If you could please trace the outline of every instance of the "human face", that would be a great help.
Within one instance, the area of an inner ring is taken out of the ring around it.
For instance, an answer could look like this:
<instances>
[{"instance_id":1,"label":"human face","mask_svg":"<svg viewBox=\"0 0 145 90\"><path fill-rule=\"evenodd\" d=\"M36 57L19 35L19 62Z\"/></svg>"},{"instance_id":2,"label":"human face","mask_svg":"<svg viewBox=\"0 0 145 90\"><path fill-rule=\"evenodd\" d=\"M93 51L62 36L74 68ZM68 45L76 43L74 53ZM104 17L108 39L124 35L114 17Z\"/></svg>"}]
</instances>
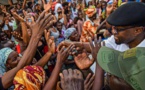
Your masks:
<instances>
[{"instance_id":1,"label":"human face","mask_svg":"<svg viewBox=\"0 0 145 90\"><path fill-rule=\"evenodd\" d=\"M17 52L13 51L13 53L12 51L8 57L8 61L7 59L6 65L7 69L11 69L15 67L16 67L20 60L20 58Z\"/></svg>"},{"instance_id":2,"label":"human face","mask_svg":"<svg viewBox=\"0 0 145 90\"><path fill-rule=\"evenodd\" d=\"M71 41L78 41L79 40L79 36L77 32L78 31L74 31L69 38L70 38Z\"/></svg>"},{"instance_id":3,"label":"human face","mask_svg":"<svg viewBox=\"0 0 145 90\"><path fill-rule=\"evenodd\" d=\"M92 5L92 1L90 1L89 0L88 5Z\"/></svg>"},{"instance_id":4,"label":"human face","mask_svg":"<svg viewBox=\"0 0 145 90\"><path fill-rule=\"evenodd\" d=\"M79 18L83 18L83 14L80 12L78 12L78 16Z\"/></svg>"},{"instance_id":5,"label":"human face","mask_svg":"<svg viewBox=\"0 0 145 90\"><path fill-rule=\"evenodd\" d=\"M62 23L57 23L57 26L56 26L59 31L63 30L62 29Z\"/></svg>"},{"instance_id":6,"label":"human face","mask_svg":"<svg viewBox=\"0 0 145 90\"><path fill-rule=\"evenodd\" d=\"M134 40L135 39L134 34L135 27L130 26L124 27L117 27L113 26L112 29L112 33L114 36L115 42L116 44L120 44L124 43L127 44Z\"/></svg>"}]
</instances>

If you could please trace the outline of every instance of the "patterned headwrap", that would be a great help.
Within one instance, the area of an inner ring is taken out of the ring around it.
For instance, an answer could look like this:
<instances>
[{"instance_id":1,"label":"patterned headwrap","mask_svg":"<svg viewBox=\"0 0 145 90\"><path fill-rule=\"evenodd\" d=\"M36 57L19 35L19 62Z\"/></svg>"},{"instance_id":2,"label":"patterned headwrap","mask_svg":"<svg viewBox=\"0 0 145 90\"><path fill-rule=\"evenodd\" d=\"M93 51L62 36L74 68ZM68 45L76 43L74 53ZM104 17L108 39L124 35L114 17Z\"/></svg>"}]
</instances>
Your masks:
<instances>
[{"instance_id":1,"label":"patterned headwrap","mask_svg":"<svg viewBox=\"0 0 145 90\"><path fill-rule=\"evenodd\" d=\"M41 90L45 83L45 73L42 67L38 66L27 66L17 72L17 73L15 77L13 82L15 86L15 89L13 90Z\"/></svg>"},{"instance_id":2,"label":"patterned headwrap","mask_svg":"<svg viewBox=\"0 0 145 90\"><path fill-rule=\"evenodd\" d=\"M91 6L87 9L85 9L85 14L86 12L87 17L92 17L95 13L96 15L96 10L95 6Z\"/></svg>"},{"instance_id":3,"label":"patterned headwrap","mask_svg":"<svg viewBox=\"0 0 145 90\"><path fill-rule=\"evenodd\" d=\"M5 65L9 55L10 55L11 52L13 52L13 50L9 48L4 48L0 50L0 76L2 76L6 71L6 66Z\"/></svg>"},{"instance_id":4,"label":"patterned headwrap","mask_svg":"<svg viewBox=\"0 0 145 90\"><path fill-rule=\"evenodd\" d=\"M69 28L65 31L64 35L65 39L68 39L75 30L76 32L76 28Z\"/></svg>"}]
</instances>

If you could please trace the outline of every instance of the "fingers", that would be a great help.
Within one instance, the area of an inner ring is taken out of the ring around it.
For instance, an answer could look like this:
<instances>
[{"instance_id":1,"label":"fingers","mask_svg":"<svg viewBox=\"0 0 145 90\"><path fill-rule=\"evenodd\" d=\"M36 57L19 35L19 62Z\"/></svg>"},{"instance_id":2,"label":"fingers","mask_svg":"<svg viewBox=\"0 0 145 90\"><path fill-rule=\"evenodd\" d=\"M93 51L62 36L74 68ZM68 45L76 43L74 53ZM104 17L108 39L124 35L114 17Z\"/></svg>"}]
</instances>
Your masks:
<instances>
[{"instance_id":1,"label":"fingers","mask_svg":"<svg viewBox=\"0 0 145 90\"><path fill-rule=\"evenodd\" d=\"M86 78L84 84L85 82L85 84L89 82L89 80L91 77L91 73L89 73Z\"/></svg>"},{"instance_id":2,"label":"fingers","mask_svg":"<svg viewBox=\"0 0 145 90\"><path fill-rule=\"evenodd\" d=\"M65 48L65 46L63 46L60 50L59 52L62 53L63 53L63 52Z\"/></svg>"},{"instance_id":3,"label":"fingers","mask_svg":"<svg viewBox=\"0 0 145 90\"><path fill-rule=\"evenodd\" d=\"M57 21L56 17L55 16L51 16L50 20L48 22L50 23L47 23L46 28L48 28Z\"/></svg>"},{"instance_id":4,"label":"fingers","mask_svg":"<svg viewBox=\"0 0 145 90\"><path fill-rule=\"evenodd\" d=\"M41 21L45 16L45 11L43 11L38 18L36 22L37 23L41 22Z\"/></svg>"},{"instance_id":5,"label":"fingers","mask_svg":"<svg viewBox=\"0 0 145 90\"><path fill-rule=\"evenodd\" d=\"M90 72L85 80L84 85L86 89L87 90L91 90L92 87L94 82L95 75L91 75L91 74Z\"/></svg>"},{"instance_id":6,"label":"fingers","mask_svg":"<svg viewBox=\"0 0 145 90\"><path fill-rule=\"evenodd\" d=\"M46 3L46 1L44 0L42 0L43 5L47 4Z\"/></svg>"},{"instance_id":7,"label":"fingers","mask_svg":"<svg viewBox=\"0 0 145 90\"><path fill-rule=\"evenodd\" d=\"M45 26L49 23L47 22L50 22L51 18L53 18L51 13L48 13L44 18L42 21L44 26Z\"/></svg>"},{"instance_id":8,"label":"fingers","mask_svg":"<svg viewBox=\"0 0 145 90\"><path fill-rule=\"evenodd\" d=\"M89 44L91 51L92 51L95 46L90 36L89 39Z\"/></svg>"},{"instance_id":9,"label":"fingers","mask_svg":"<svg viewBox=\"0 0 145 90\"><path fill-rule=\"evenodd\" d=\"M72 69L68 69L68 72L71 76L73 74L73 70Z\"/></svg>"},{"instance_id":10,"label":"fingers","mask_svg":"<svg viewBox=\"0 0 145 90\"><path fill-rule=\"evenodd\" d=\"M95 46L97 46L98 42L97 38L97 34L95 34L95 40L94 38Z\"/></svg>"},{"instance_id":11,"label":"fingers","mask_svg":"<svg viewBox=\"0 0 145 90\"><path fill-rule=\"evenodd\" d=\"M61 81L61 87L64 88L65 82L64 81L64 77L62 73L58 74L60 75Z\"/></svg>"},{"instance_id":12,"label":"fingers","mask_svg":"<svg viewBox=\"0 0 145 90\"><path fill-rule=\"evenodd\" d=\"M64 78L67 77L68 77L69 73L68 74L68 70L63 70L63 74Z\"/></svg>"},{"instance_id":13,"label":"fingers","mask_svg":"<svg viewBox=\"0 0 145 90\"><path fill-rule=\"evenodd\" d=\"M79 79L83 79L83 77L82 73L78 70L76 70L77 74Z\"/></svg>"}]
</instances>

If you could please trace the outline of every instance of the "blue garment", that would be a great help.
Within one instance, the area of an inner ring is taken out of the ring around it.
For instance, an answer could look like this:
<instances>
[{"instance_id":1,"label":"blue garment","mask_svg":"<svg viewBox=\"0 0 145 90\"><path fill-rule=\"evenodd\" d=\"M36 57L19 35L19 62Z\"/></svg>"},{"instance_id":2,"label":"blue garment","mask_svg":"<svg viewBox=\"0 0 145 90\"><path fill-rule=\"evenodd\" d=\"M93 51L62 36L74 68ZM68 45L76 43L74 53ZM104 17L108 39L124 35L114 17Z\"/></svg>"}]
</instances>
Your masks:
<instances>
[{"instance_id":1,"label":"blue garment","mask_svg":"<svg viewBox=\"0 0 145 90\"><path fill-rule=\"evenodd\" d=\"M0 50L0 75L3 75L6 71L6 66L5 65L7 60L10 53L14 51L13 50L9 48L4 48Z\"/></svg>"}]
</instances>

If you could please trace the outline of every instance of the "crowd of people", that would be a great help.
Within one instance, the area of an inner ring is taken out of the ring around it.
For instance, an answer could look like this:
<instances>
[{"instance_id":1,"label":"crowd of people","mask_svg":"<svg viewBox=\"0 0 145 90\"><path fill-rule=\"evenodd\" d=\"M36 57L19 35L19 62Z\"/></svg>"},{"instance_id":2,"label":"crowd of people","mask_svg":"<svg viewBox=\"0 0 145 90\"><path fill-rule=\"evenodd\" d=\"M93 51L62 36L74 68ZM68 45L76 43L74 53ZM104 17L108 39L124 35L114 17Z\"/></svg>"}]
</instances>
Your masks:
<instances>
[{"instance_id":1,"label":"crowd of people","mask_svg":"<svg viewBox=\"0 0 145 90\"><path fill-rule=\"evenodd\" d=\"M145 90L144 81L145 81L144 74L145 76L144 60L145 54L144 50L145 44L145 5L143 0L83 0L18 0L14 3L13 0L9 0L7 5L2 4L1 0L0 3L0 90Z\"/></svg>"}]
</instances>

